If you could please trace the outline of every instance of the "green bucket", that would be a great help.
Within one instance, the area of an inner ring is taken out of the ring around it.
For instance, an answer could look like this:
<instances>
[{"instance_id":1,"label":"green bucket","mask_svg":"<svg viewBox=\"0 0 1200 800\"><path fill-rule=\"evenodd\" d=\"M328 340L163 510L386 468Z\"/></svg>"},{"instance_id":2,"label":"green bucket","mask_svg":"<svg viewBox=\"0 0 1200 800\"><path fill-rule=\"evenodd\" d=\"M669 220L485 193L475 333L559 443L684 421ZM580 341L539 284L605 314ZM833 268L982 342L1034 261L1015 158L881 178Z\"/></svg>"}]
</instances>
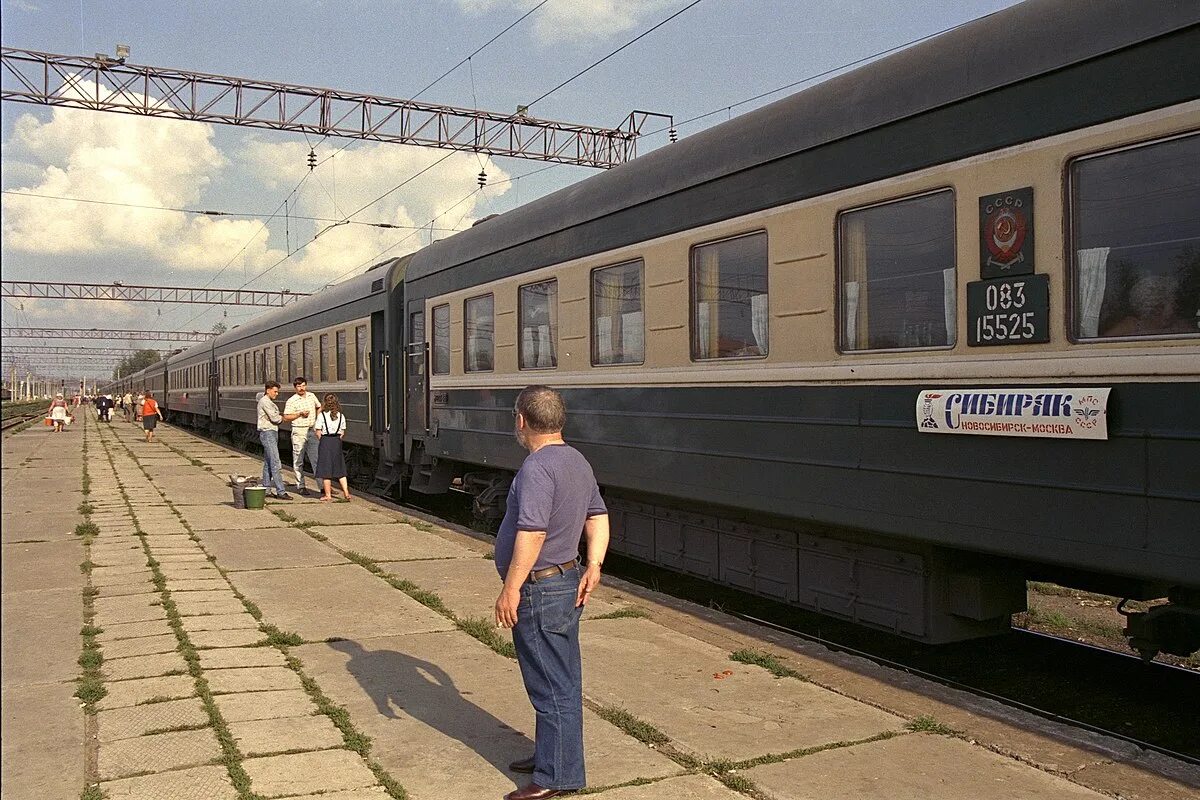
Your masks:
<instances>
[{"instance_id":1,"label":"green bucket","mask_svg":"<svg viewBox=\"0 0 1200 800\"><path fill-rule=\"evenodd\" d=\"M263 509L265 505L266 487L256 487L251 486L244 489L245 509Z\"/></svg>"}]
</instances>

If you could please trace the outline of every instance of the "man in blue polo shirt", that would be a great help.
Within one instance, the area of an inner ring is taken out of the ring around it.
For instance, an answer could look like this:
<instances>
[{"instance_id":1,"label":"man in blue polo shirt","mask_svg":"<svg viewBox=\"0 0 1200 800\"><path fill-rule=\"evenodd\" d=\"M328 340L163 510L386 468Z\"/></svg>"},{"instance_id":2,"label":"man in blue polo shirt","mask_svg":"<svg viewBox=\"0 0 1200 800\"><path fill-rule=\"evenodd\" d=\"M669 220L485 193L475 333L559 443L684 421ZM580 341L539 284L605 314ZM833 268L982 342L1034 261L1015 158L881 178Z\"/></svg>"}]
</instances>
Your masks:
<instances>
[{"instance_id":1,"label":"man in blue polo shirt","mask_svg":"<svg viewBox=\"0 0 1200 800\"><path fill-rule=\"evenodd\" d=\"M536 714L535 755L509 765L513 771L533 773L533 783L506 795L504 800L542 800L585 787L582 706L582 680L578 628L583 607L598 584L609 539L609 519L592 470L585 458L561 438L567 415L561 396L547 386L530 386L519 394L514 410L516 439L529 453L515 477L508 496L506 514L496 538L495 565L505 585L494 606L497 625L513 629L513 639L524 684ZM580 536L587 531L587 567L578 561Z\"/></svg>"}]
</instances>

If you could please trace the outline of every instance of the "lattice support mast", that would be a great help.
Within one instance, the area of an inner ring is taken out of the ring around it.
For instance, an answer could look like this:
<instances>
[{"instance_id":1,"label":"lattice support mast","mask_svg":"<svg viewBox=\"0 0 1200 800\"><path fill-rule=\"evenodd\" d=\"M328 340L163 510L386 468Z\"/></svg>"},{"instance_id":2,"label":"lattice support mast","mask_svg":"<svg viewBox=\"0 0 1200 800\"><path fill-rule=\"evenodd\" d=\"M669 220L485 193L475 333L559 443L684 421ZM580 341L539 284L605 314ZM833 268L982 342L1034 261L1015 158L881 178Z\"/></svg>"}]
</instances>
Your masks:
<instances>
[{"instance_id":1,"label":"lattice support mast","mask_svg":"<svg viewBox=\"0 0 1200 800\"><path fill-rule=\"evenodd\" d=\"M197 342L206 342L218 334L213 332L115 329L99 329L16 327L0 327L0 335L4 338L73 339L101 340Z\"/></svg>"},{"instance_id":2,"label":"lattice support mast","mask_svg":"<svg viewBox=\"0 0 1200 800\"><path fill-rule=\"evenodd\" d=\"M95 284L6 280L0 283L0 296L18 298L139 301L166 303L281 307L309 294L300 292L202 288L113 284Z\"/></svg>"},{"instance_id":3,"label":"lattice support mast","mask_svg":"<svg viewBox=\"0 0 1200 800\"><path fill-rule=\"evenodd\" d=\"M601 168L612 167L633 159L642 122L651 114L633 111L620 128L601 128L534 118L521 114L503 114L323 88L295 85L124 63L124 59L59 55L5 47L0 52L0 100L292 131L319 135L424 146Z\"/></svg>"}]
</instances>

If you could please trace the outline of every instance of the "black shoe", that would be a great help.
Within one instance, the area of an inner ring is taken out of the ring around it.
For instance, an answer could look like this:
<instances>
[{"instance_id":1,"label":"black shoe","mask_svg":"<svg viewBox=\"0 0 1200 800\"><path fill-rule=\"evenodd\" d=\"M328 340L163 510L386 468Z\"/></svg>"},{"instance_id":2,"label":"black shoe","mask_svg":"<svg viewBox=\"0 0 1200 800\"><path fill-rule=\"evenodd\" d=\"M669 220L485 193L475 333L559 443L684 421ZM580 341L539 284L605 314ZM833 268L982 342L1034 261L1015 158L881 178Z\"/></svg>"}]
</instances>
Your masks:
<instances>
[{"instance_id":1,"label":"black shoe","mask_svg":"<svg viewBox=\"0 0 1200 800\"><path fill-rule=\"evenodd\" d=\"M299 487L298 494L302 497L309 497L310 495L309 491L304 487Z\"/></svg>"},{"instance_id":2,"label":"black shoe","mask_svg":"<svg viewBox=\"0 0 1200 800\"><path fill-rule=\"evenodd\" d=\"M278 494L274 495L275 499L282 500L291 500L293 499L290 495L286 493Z\"/></svg>"},{"instance_id":3,"label":"black shoe","mask_svg":"<svg viewBox=\"0 0 1200 800\"><path fill-rule=\"evenodd\" d=\"M510 763L509 768L511 771L521 773L532 773L535 771L536 763L534 755L530 757Z\"/></svg>"}]
</instances>

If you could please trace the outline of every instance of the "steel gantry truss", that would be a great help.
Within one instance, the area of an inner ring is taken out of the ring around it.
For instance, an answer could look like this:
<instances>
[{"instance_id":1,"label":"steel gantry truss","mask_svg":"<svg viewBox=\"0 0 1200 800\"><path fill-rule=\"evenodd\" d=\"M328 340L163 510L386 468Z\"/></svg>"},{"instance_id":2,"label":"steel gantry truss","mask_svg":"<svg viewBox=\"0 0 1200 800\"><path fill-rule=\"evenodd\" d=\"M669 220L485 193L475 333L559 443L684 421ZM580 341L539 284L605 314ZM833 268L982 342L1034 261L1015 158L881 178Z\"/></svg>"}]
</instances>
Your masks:
<instances>
[{"instance_id":1,"label":"steel gantry truss","mask_svg":"<svg viewBox=\"0 0 1200 800\"><path fill-rule=\"evenodd\" d=\"M25 327L3 327L0 331L0 336L7 338L72 339L107 340L199 342L207 341L218 334L214 332L112 329L68 329Z\"/></svg>"},{"instance_id":2,"label":"steel gantry truss","mask_svg":"<svg viewBox=\"0 0 1200 800\"><path fill-rule=\"evenodd\" d=\"M25 344L5 344L0 346L0 350L4 355L13 354L51 356L71 356L105 358L123 358L133 353L157 348L115 347L65 346L49 346Z\"/></svg>"},{"instance_id":3,"label":"steel gantry truss","mask_svg":"<svg viewBox=\"0 0 1200 800\"><path fill-rule=\"evenodd\" d=\"M649 116L664 116L634 110L619 128L593 127L532 118L522 113L502 114L343 91L124 63L124 59L59 55L4 47L0 52L3 68L0 80L0 99L20 102L302 132L311 134L417 145L602 168L613 167L634 158L642 125Z\"/></svg>"},{"instance_id":4,"label":"steel gantry truss","mask_svg":"<svg viewBox=\"0 0 1200 800\"><path fill-rule=\"evenodd\" d=\"M0 296L20 298L141 301L163 303L281 307L309 294L286 290L276 291L125 285L120 283L98 284L5 280L0 283Z\"/></svg>"}]
</instances>

